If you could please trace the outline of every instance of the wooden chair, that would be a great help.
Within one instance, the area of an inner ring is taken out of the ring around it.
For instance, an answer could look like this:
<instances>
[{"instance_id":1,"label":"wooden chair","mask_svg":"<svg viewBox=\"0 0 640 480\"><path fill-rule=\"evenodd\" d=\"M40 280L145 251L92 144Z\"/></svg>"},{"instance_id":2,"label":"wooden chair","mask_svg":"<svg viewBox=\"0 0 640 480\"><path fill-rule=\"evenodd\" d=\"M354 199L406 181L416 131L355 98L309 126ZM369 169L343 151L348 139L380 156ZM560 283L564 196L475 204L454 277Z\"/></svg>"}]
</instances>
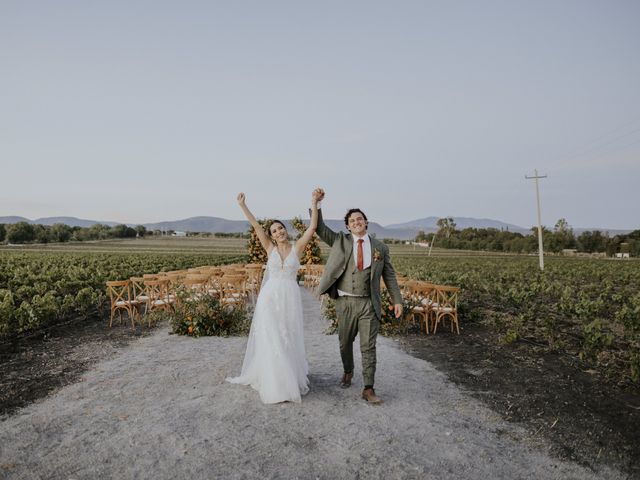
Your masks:
<instances>
[{"instance_id":1,"label":"wooden chair","mask_svg":"<svg viewBox=\"0 0 640 480\"><path fill-rule=\"evenodd\" d=\"M415 280L406 279L401 283L399 283L400 288L403 299L407 300L411 307L404 315L405 320L415 323L419 325L420 330L428 334L429 330L428 324L430 304L432 300L432 288L426 283ZM415 321L417 316L418 322Z\"/></svg>"},{"instance_id":2,"label":"wooden chair","mask_svg":"<svg viewBox=\"0 0 640 480\"><path fill-rule=\"evenodd\" d=\"M158 279L156 280L145 280L144 283L149 299L149 311L152 311L156 309L162 309L168 311L172 309L172 303L169 296L169 279Z\"/></svg>"},{"instance_id":3,"label":"wooden chair","mask_svg":"<svg viewBox=\"0 0 640 480\"><path fill-rule=\"evenodd\" d=\"M137 302L131 298L130 280L125 280L121 281L107 281L106 284L110 300L110 320L109 327L111 328L115 313L118 312L119 314L120 323L122 323L122 311L126 312L131 321L132 327L135 330L134 309L136 308Z\"/></svg>"},{"instance_id":4,"label":"wooden chair","mask_svg":"<svg viewBox=\"0 0 640 480\"><path fill-rule=\"evenodd\" d=\"M166 289L166 298L163 299L171 305L176 302L177 298L177 292L181 285L183 280L187 274L182 272L162 272L158 274L156 279L163 280L167 282Z\"/></svg>"},{"instance_id":5,"label":"wooden chair","mask_svg":"<svg viewBox=\"0 0 640 480\"><path fill-rule=\"evenodd\" d=\"M324 270L324 266L322 265L307 264L305 267L304 280L304 285L313 292L317 294L317 288L319 285L320 279Z\"/></svg>"},{"instance_id":6,"label":"wooden chair","mask_svg":"<svg viewBox=\"0 0 640 480\"><path fill-rule=\"evenodd\" d=\"M218 268L210 269L208 273L209 276L207 286L207 291L209 295L215 297L213 298L221 299L222 295L222 291L221 280L223 276L224 272Z\"/></svg>"},{"instance_id":7,"label":"wooden chair","mask_svg":"<svg viewBox=\"0 0 640 480\"><path fill-rule=\"evenodd\" d=\"M247 264L245 267L246 277L246 281L245 285L248 292L254 301L259 293L261 287L263 272L263 264Z\"/></svg>"},{"instance_id":8,"label":"wooden chair","mask_svg":"<svg viewBox=\"0 0 640 480\"><path fill-rule=\"evenodd\" d=\"M429 283L417 281L411 286L412 296L415 305L412 309L412 315L419 317L420 325L420 330L429 335L429 320L434 303L435 293L435 286Z\"/></svg>"},{"instance_id":9,"label":"wooden chair","mask_svg":"<svg viewBox=\"0 0 640 480\"><path fill-rule=\"evenodd\" d=\"M187 274L186 278L182 281L181 286L184 290L186 294L186 298L190 300L199 300L210 294L208 293L209 274Z\"/></svg>"},{"instance_id":10,"label":"wooden chair","mask_svg":"<svg viewBox=\"0 0 640 480\"><path fill-rule=\"evenodd\" d=\"M438 285L434 285L434 299L431 305L430 312L433 327L432 329L435 334L438 326L438 325L445 317L449 317L451 324L451 330L453 333L455 327L457 334L459 334L459 324L457 310L458 295L460 290L458 287Z\"/></svg>"},{"instance_id":11,"label":"wooden chair","mask_svg":"<svg viewBox=\"0 0 640 480\"><path fill-rule=\"evenodd\" d=\"M221 279L221 288L222 292L221 301L222 302L228 305L243 305L248 297L248 292L246 286L246 279L245 275L229 275L225 274Z\"/></svg>"},{"instance_id":12,"label":"wooden chair","mask_svg":"<svg viewBox=\"0 0 640 480\"><path fill-rule=\"evenodd\" d=\"M130 277L131 291L133 300L137 302L137 308L136 310L138 318L142 318L143 314L149 309L149 304L150 298L145 287L144 282L145 279L142 277ZM144 312L142 311L144 306Z\"/></svg>"}]
</instances>

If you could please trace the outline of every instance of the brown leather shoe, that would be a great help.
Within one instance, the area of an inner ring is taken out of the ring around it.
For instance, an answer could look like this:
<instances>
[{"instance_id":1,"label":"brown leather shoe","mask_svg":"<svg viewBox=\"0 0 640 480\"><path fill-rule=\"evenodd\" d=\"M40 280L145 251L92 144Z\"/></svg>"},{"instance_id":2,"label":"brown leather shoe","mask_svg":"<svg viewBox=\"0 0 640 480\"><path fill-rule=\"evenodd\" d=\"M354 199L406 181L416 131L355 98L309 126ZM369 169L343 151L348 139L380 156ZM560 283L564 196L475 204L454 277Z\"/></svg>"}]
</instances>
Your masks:
<instances>
[{"instance_id":1,"label":"brown leather shoe","mask_svg":"<svg viewBox=\"0 0 640 480\"><path fill-rule=\"evenodd\" d=\"M341 382L340 387L343 388L347 388L351 386L351 381L353 377L353 373L344 373Z\"/></svg>"},{"instance_id":2,"label":"brown leather shoe","mask_svg":"<svg viewBox=\"0 0 640 480\"><path fill-rule=\"evenodd\" d=\"M363 399L372 404L377 405L382 403L381 399L375 395L375 392L373 388L363 389L362 397Z\"/></svg>"}]
</instances>

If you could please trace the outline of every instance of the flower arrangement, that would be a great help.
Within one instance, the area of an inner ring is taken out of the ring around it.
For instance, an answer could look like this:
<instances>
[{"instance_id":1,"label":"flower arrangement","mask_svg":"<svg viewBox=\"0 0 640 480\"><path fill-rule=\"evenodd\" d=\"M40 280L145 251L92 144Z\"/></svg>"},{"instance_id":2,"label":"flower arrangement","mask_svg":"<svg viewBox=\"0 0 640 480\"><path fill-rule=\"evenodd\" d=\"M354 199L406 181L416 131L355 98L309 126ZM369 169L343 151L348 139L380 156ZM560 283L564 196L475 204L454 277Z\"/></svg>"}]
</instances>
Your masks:
<instances>
[{"instance_id":1,"label":"flower arrangement","mask_svg":"<svg viewBox=\"0 0 640 480\"><path fill-rule=\"evenodd\" d=\"M250 328L251 316L246 306L230 306L222 304L217 298L207 295L197 299L189 298L183 293L179 295L179 300L174 311L168 315L173 333L195 337L204 336L214 336L247 335Z\"/></svg>"},{"instance_id":2,"label":"flower arrangement","mask_svg":"<svg viewBox=\"0 0 640 480\"><path fill-rule=\"evenodd\" d=\"M382 260L382 256L381 252L377 249L374 249L373 254L373 260L374 262L378 262Z\"/></svg>"},{"instance_id":3,"label":"flower arrangement","mask_svg":"<svg viewBox=\"0 0 640 480\"><path fill-rule=\"evenodd\" d=\"M254 229L251 226L249 234L250 234L247 246L249 253L249 263L259 263L266 264L268 257L267 253L262 246ZM263 229L268 229L272 222L268 220L258 219L258 223L260 224Z\"/></svg>"},{"instance_id":4,"label":"flower arrangement","mask_svg":"<svg viewBox=\"0 0 640 480\"><path fill-rule=\"evenodd\" d=\"M322 315L327 321L328 319L329 324L324 333L328 335L332 335L337 333L338 324L335 304L335 300L330 298L328 295L324 299L322 311Z\"/></svg>"},{"instance_id":5,"label":"flower arrangement","mask_svg":"<svg viewBox=\"0 0 640 480\"><path fill-rule=\"evenodd\" d=\"M317 235L314 235L307 244L300 263L303 265L310 264L321 264L320 252L320 248ZM303 235L307 228L307 226L300 217L294 217L292 220L292 224L298 233L295 239L299 239Z\"/></svg>"}]
</instances>

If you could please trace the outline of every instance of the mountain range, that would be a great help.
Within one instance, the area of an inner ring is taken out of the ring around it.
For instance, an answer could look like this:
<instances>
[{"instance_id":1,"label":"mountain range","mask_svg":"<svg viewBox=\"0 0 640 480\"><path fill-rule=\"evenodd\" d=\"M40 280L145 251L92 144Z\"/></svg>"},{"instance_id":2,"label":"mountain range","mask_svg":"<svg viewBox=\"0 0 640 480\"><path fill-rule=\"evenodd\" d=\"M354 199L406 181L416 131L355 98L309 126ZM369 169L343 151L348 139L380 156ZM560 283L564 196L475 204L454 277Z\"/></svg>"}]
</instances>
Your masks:
<instances>
[{"instance_id":1,"label":"mountain range","mask_svg":"<svg viewBox=\"0 0 640 480\"><path fill-rule=\"evenodd\" d=\"M149 230L222 233L248 232L249 226L248 221L232 220L217 217L200 216L179 220L142 224ZM437 222L439 217L431 216L425 218L383 226L374 222L369 222L369 232L380 238L391 238L403 240L413 239L420 230L427 233L437 231ZM58 223L86 228L98 223L110 226L118 225L118 222L89 220L72 217L46 217L33 220L18 216L5 216L0 218L0 224L10 224L23 221L31 224L52 225ZM493 228L526 234L530 233L530 229L492 219L464 217L453 217L457 229L472 228ZM616 230L597 228L574 228L574 232L578 234L586 230L607 232L611 235L628 233L632 230ZM345 229L343 220L337 220L325 219L325 223L332 229L336 231ZM287 219L284 223L291 229L291 222ZM136 223L128 226L135 227Z\"/></svg>"}]
</instances>

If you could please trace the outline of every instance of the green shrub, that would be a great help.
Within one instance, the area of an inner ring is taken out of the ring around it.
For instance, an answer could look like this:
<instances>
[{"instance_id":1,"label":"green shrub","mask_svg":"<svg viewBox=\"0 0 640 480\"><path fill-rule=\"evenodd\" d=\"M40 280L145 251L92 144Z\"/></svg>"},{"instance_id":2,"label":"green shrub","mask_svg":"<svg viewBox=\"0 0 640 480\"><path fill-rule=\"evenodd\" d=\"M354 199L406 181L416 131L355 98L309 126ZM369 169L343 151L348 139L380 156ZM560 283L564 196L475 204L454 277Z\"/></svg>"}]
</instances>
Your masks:
<instances>
[{"instance_id":1,"label":"green shrub","mask_svg":"<svg viewBox=\"0 0 640 480\"><path fill-rule=\"evenodd\" d=\"M183 292L179 297L179 301L173 312L169 313L169 319L173 332L177 334L197 337L202 336L216 336L245 335L249 332L251 323L249 309L243 305L238 306L224 305L216 298L206 295L198 299L189 299Z\"/></svg>"}]
</instances>

